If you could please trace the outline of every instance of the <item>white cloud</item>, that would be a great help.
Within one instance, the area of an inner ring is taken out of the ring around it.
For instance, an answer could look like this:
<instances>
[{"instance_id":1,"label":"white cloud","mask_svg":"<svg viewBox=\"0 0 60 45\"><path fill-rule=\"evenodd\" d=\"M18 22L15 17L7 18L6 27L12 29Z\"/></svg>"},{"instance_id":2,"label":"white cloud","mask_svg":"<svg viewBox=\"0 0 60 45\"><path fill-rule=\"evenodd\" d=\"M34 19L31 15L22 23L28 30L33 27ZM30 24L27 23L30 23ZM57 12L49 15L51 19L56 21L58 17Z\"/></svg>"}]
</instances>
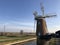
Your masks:
<instances>
[{"instance_id":1,"label":"white cloud","mask_svg":"<svg viewBox=\"0 0 60 45\"><path fill-rule=\"evenodd\" d=\"M51 32L55 32L59 30L60 30L60 26L59 25L57 26L52 27L52 26L48 28L48 31Z\"/></svg>"},{"instance_id":2,"label":"white cloud","mask_svg":"<svg viewBox=\"0 0 60 45\"><path fill-rule=\"evenodd\" d=\"M5 25L5 31L10 32L19 32L21 29L25 31L26 32L30 32L34 30L33 26L34 28L34 24L30 22L17 22L13 21L15 22L9 22L5 23L5 24L1 24L2 28L0 28L4 31L3 27L4 29L4 25ZM0 29L0 31L1 31L1 30Z\"/></svg>"},{"instance_id":3,"label":"white cloud","mask_svg":"<svg viewBox=\"0 0 60 45\"><path fill-rule=\"evenodd\" d=\"M32 22L19 22L11 21L13 22L9 22L3 24L0 24L0 31L4 31L4 24L5 24L5 29L6 31L15 32L19 32L21 29L25 31L26 32L31 32L36 30L37 29L34 30L34 23ZM55 32L59 30L60 30L60 25L50 26L49 24L48 29L48 31L51 32ZM36 27L35 26L35 28L36 28Z\"/></svg>"}]
</instances>

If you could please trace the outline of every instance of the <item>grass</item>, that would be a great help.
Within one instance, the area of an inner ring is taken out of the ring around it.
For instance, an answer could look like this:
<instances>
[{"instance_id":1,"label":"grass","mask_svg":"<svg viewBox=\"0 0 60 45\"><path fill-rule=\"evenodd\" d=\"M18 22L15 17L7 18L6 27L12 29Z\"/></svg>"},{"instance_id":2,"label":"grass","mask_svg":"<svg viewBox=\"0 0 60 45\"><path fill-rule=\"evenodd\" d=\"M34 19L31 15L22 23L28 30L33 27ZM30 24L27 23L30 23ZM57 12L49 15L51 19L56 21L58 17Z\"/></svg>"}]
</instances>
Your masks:
<instances>
[{"instance_id":1,"label":"grass","mask_svg":"<svg viewBox=\"0 0 60 45\"><path fill-rule=\"evenodd\" d=\"M0 43L9 43L19 41L24 40L35 37L37 36L24 35L22 36L0 36L0 41L1 39ZM49 43L49 45L56 45L56 39L54 38L52 38Z\"/></svg>"},{"instance_id":2,"label":"grass","mask_svg":"<svg viewBox=\"0 0 60 45\"><path fill-rule=\"evenodd\" d=\"M49 43L49 45L56 45L56 39L54 38L52 38Z\"/></svg>"},{"instance_id":3,"label":"grass","mask_svg":"<svg viewBox=\"0 0 60 45\"><path fill-rule=\"evenodd\" d=\"M34 36L25 35L23 36L0 36L0 43L7 42L11 42L18 41L21 40L19 41L26 39L33 38Z\"/></svg>"}]
</instances>

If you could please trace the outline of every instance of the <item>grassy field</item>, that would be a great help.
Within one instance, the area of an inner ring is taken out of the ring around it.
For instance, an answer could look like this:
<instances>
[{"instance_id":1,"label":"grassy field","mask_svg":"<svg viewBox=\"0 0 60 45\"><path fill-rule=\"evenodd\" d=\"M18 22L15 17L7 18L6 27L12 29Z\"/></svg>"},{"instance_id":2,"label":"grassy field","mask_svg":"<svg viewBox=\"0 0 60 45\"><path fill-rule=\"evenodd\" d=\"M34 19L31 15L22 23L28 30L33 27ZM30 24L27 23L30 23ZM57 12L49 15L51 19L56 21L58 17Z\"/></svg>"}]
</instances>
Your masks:
<instances>
[{"instance_id":1,"label":"grassy field","mask_svg":"<svg viewBox=\"0 0 60 45\"><path fill-rule=\"evenodd\" d=\"M34 38L35 36L28 35L25 35L21 36L0 36L0 44L4 44L2 43L6 44L4 43L9 43L17 41L26 40L24 39Z\"/></svg>"},{"instance_id":2,"label":"grassy field","mask_svg":"<svg viewBox=\"0 0 60 45\"><path fill-rule=\"evenodd\" d=\"M28 35L24 35L22 36L0 36L0 44L4 44L13 42L17 41L26 40L27 39L37 37L35 36ZM50 44L48 45L56 45L56 40L57 39L53 38L50 40Z\"/></svg>"},{"instance_id":3,"label":"grassy field","mask_svg":"<svg viewBox=\"0 0 60 45\"><path fill-rule=\"evenodd\" d=\"M52 38L49 43L49 45L56 45L56 38Z\"/></svg>"}]
</instances>

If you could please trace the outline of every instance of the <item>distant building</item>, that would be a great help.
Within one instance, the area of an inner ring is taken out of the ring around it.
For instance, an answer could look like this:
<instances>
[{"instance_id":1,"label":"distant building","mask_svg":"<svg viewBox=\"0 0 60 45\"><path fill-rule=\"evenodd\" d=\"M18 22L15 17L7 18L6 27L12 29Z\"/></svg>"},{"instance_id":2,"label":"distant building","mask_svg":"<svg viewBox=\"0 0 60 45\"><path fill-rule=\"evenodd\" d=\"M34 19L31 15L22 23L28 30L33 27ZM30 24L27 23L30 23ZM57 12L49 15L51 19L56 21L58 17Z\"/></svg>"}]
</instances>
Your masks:
<instances>
[{"instance_id":1,"label":"distant building","mask_svg":"<svg viewBox=\"0 0 60 45\"><path fill-rule=\"evenodd\" d=\"M20 30L20 34L23 34L23 30Z\"/></svg>"}]
</instances>

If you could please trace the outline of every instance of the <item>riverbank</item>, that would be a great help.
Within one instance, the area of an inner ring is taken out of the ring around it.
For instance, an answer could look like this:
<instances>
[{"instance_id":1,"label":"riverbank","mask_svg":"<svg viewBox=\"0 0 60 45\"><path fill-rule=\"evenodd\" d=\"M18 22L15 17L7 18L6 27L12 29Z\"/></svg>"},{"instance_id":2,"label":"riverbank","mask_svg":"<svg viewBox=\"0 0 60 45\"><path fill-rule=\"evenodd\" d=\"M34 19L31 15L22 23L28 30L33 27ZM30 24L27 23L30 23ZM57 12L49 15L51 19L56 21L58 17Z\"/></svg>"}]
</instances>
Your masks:
<instances>
[{"instance_id":1,"label":"riverbank","mask_svg":"<svg viewBox=\"0 0 60 45\"><path fill-rule=\"evenodd\" d=\"M18 41L13 43L5 44L6 45L15 45L23 43L34 40L36 40L36 38L29 38L31 39L21 40L23 41Z\"/></svg>"},{"instance_id":2,"label":"riverbank","mask_svg":"<svg viewBox=\"0 0 60 45\"><path fill-rule=\"evenodd\" d=\"M24 40L32 38L35 38L35 36L28 35L24 35L24 36L13 37L1 36L0 37L0 45L2 45L12 43Z\"/></svg>"}]
</instances>

